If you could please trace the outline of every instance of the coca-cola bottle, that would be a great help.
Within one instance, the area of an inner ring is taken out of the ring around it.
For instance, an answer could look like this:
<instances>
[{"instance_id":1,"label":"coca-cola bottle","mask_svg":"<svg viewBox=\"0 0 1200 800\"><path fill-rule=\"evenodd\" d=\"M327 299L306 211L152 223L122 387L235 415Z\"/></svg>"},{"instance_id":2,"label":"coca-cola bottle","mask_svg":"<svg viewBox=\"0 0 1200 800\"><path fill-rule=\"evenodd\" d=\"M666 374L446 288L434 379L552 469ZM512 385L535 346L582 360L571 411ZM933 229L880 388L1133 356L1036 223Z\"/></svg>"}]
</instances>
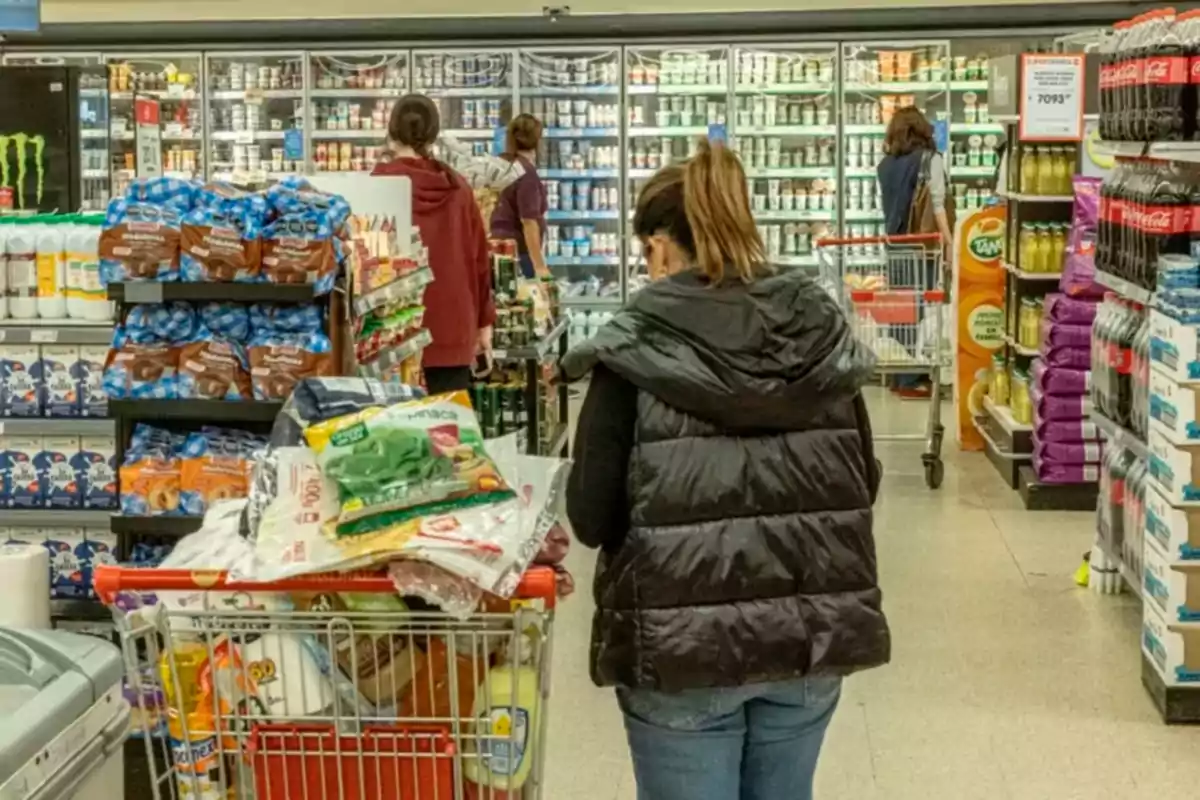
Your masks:
<instances>
[{"instance_id":1,"label":"coca-cola bottle","mask_svg":"<svg viewBox=\"0 0 1200 800\"><path fill-rule=\"evenodd\" d=\"M1098 90L1098 102L1100 114L1099 125L1101 139L1111 140L1118 139L1114 122L1115 99L1113 95L1117 81L1118 65L1118 53L1122 39L1128 30L1128 22L1122 21L1115 24L1112 31L1101 44Z\"/></svg>"},{"instance_id":2,"label":"coca-cola bottle","mask_svg":"<svg viewBox=\"0 0 1200 800\"><path fill-rule=\"evenodd\" d=\"M1108 329L1111 323L1112 305L1115 294L1111 292L1106 292L1094 318L1092 327L1090 360L1091 366L1091 398L1098 411L1106 417L1109 413L1107 409L1106 376L1108 345Z\"/></svg>"},{"instance_id":3,"label":"coca-cola bottle","mask_svg":"<svg viewBox=\"0 0 1200 800\"><path fill-rule=\"evenodd\" d=\"M1185 255L1190 253L1192 230L1192 190L1193 172L1188 165L1176 162L1154 162L1156 167L1152 173L1147 207L1141 221L1141 227L1145 235L1141 280L1137 284L1153 292L1157 284L1157 264L1159 256L1167 253Z\"/></svg>"},{"instance_id":4,"label":"coca-cola bottle","mask_svg":"<svg viewBox=\"0 0 1200 800\"><path fill-rule=\"evenodd\" d=\"M1144 65L1143 83L1144 93L1144 132L1148 141L1181 141L1191 139L1194 113L1185 113L1185 105L1190 105L1187 98L1190 94L1188 59L1183 45L1184 23L1178 23L1172 8L1155 13L1147 28L1150 43Z\"/></svg>"},{"instance_id":5,"label":"coca-cola bottle","mask_svg":"<svg viewBox=\"0 0 1200 800\"><path fill-rule=\"evenodd\" d=\"M1140 89L1140 80L1141 70L1140 51L1145 25L1145 15L1140 15L1132 19L1129 32L1123 41L1117 91L1117 108L1120 138L1127 140L1136 140L1139 127L1141 94Z\"/></svg>"}]
</instances>

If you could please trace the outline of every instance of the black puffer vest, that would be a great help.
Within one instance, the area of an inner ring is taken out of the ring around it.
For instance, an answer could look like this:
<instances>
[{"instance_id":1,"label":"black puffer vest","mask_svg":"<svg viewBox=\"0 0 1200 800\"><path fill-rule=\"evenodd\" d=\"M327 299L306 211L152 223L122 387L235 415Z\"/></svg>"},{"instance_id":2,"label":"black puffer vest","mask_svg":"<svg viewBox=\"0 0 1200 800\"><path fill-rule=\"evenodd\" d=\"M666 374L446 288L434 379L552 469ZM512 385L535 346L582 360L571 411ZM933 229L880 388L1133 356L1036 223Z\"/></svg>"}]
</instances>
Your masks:
<instances>
[{"instance_id":1,"label":"black puffer vest","mask_svg":"<svg viewBox=\"0 0 1200 800\"><path fill-rule=\"evenodd\" d=\"M877 581L868 468L853 400L870 369L869 358L854 341L840 311L824 291L798 272L790 271L752 284L711 288L691 272L648 286L597 336L569 354L563 365L568 378L579 377L600 361L639 388L636 440L628 472L631 519L623 545L600 556L595 583L592 671L596 683L671 691L781 680L814 673L841 674L887 662L890 640Z\"/></svg>"}]
</instances>

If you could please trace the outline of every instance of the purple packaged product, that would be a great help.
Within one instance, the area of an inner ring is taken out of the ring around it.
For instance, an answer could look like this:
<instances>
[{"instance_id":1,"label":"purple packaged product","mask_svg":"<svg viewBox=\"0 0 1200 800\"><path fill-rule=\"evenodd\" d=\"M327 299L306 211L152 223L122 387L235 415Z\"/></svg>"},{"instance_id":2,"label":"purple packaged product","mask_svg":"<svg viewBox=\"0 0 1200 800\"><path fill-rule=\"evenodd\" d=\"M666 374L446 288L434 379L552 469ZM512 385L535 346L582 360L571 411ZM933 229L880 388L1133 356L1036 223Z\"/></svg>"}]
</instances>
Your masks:
<instances>
[{"instance_id":1,"label":"purple packaged product","mask_svg":"<svg viewBox=\"0 0 1200 800\"><path fill-rule=\"evenodd\" d=\"M1035 456L1033 460L1034 468L1040 482L1045 483L1062 484L1091 483L1099 480L1099 466L1094 464L1064 464L1039 459Z\"/></svg>"},{"instance_id":2,"label":"purple packaged product","mask_svg":"<svg viewBox=\"0 0 1200 800\"><path fill-rule=\"evenodd\" d=\"M1038 409L1039 418L1044 420L1051 421L1086 418L1090 415L1091 407L1090 399L1085 396L1066 396L1044 395L1036 386L1030 385L1030 397L1034 408Z\"/></svg>"},{"instance_id":3,"label":"purple packaged product","mask_svg":"<svg viewBox=\"0 0 1200 800\"><path fill-rule=\"evenodd\" d=\"M1099 442L1087 442L1067 443L1047 441L1038 441L1035 446L1034 453L1035 458L1043 461L1069 465L1080 464L1096 464L1100 462L1103 455L1103 445Z\"/></svg>"},{"instance_id":4,"label":"purple packaged product","mask_svg":"<svg viewBox=\"0 0 1200 800\"><path fill-rule=\"evenodd\" d=\"M1066 347L1090 349L1091 341L1091 325L1078 325L1052 321L1044 318L1041 323L1040 330L1040 339L1043 348L1052 349Z\"/></svg>"},{"instance_id":5,"label":"purple packaged product","mask_svg":"<svg viewBox=\"0 0 1200 800\"><path fill-rule=\"evenodd\" d=\"M1031 376L1033 383L1042 395L1059 395L1078 396L1086 394L1090 387L1090 371L1077 370L1060 367L1049 367L1040 359L1035 359L1031 369Z\"/></svg>"},{"instance_id":6,"label":"purple packaged product","mask_svg":"<svg viewBox=\"0 0 1200 800\"><path fill-rule=\"evenodd\" d=\"M1081 370L1091 370L1091 352L1090 347L1085 348L1075 347L1049 347L1042 349L1041 358L1049 367L1060 367Z\"/></svg>"},{"instance_id":7,"label":"purple packaged product","mask_svg":"<svg viewBox=\"0 0 1200 800\"><path fill-rule=\"evenodd\" d=\"M1096 236L1101 179L1077 176L1073 179L1074 193L1073 217L1068 239L1064 270L1059 283L1060 291L1073 298L1102 298L1105 288L1095 281L1095 260Z\"/></svg>"},{"instance_id":8,"label":"purple packaged product","mask_svg":"<svg viewBox=\"0 0 1200 800\"><path fill-rule=\"evenodd\" d=\"M1045 296L1044 301L1043 319L1047 319L1063 323L1090 326L1094 320L1099 304L1090 300L1072 298L1060 293L1053 293Z\"/></svg>"},{"instance_id":9,"label":"purple packaged product","mask_svg":"<svg viewBox=\"0 0 1200 800\"><path fill-rule=\"evenodd\" d=\"M1099 432L1095 424L1087 420L1049 420L1041 418L1036 406L1033 411L1033 419L1034 437L1036 441L1069 443L1082 442L1093 442L1099 440Z\"/></svg>"}]
</instances>

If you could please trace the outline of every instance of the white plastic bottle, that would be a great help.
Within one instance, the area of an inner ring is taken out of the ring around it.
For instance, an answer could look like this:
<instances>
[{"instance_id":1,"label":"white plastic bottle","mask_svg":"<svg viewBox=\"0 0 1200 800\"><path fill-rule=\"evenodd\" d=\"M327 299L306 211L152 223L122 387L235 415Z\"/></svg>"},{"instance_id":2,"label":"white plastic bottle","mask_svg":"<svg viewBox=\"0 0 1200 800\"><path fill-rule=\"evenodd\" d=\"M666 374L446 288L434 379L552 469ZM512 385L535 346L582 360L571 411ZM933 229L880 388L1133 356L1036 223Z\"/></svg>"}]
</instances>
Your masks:
<instances>
[{"instance_id":1,"label":"white plastic bottle","mask_svg":"<svg viewBox=\"0 0 1200 800\"><path fill-rule=\"evenodd\" d=\"M104 321L112 318L111 304L108 300L106 288L100 279L99 251L100 226L82 223L73 226L66 239L67 255L67 315L72 318L94 321Z\"/></svg>"},{"instance_id":2,"label":"white plastic bottle","mask_svg":"<svg viewBox=\"0 0 1200 800\"><path fill-rule=\"evenodd\" d=\"M37 291L36 308L38 317L45 319L64 319L67 315L66 286L65 224L48 224L42 226L36 237L37 254L36 271Z\"/></svg>"},{"instance_id":3,"label":"white plastic bottle","mask_svg":"<svg viewBox=\"0 0 1200 800\"><path fill-rule=\"evenodd\" d=\"M518 639L517 652L509 652L506 662L490 669L483 685L477 687L474 705L474 716L479 727L478 748L464 763L464 771L468 779L480 787L487 787L511 794L520 791L530 774L535 759L542 757L534 750L537 745L541 706L537 672L529 663L532 651L524 635Z\"/></svg>"},{"instance_id":4,"label":"white plastic bottle","mask_svg":"<svg viewBox=\"0 0 1200 800\"><path fill-rule=\"evenodd\" d=\"M64 244L66 264L65 294L66 298L66 317L74 319L83 319L86 307L83 283L83 275L86 256L82 248L87 246L81 241L82 225L71 224L65 226Z\"/></svg>"},{"instance_id":5,"label":"white plastic bottle","mask_svg":"<svg viewBox=\"0 0 1200 800\"><path fill-rule=\"evenodd\" d=\"M39 226L18 222L11 227L6 238L5 248L7 255L8 312L11 317L17 319L32 319L37 317L37 249L36 238Z\"/></svg>"}]
</instances>

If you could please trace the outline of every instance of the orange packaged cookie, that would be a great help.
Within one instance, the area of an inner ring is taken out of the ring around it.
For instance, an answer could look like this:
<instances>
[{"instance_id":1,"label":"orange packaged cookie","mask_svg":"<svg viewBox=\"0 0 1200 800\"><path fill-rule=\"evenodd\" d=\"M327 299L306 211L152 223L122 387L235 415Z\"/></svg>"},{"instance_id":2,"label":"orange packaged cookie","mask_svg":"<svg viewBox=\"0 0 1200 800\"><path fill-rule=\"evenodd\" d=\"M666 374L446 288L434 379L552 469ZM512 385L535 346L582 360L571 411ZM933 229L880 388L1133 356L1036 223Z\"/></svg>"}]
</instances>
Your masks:
<instances>
[{"instance_id":1,"label":"orange packaged cookie","mask_svg":"<svg viewBox=\"0 0 1200 800\"><path fill-rule=\"evenodd\" d=\"M124 462L119 469L121 508L124 515L150 516L161 515L177 515L181 513L181 462L179 451L183 440L181 436L144 424L135 428Z\"/></svg>"},{"instance_id":2,"label":"orange packaged cookie","mask_svg":"<svg viewBox=\"0 0 1200 800\"><path fill-rule=\"evenodd\" d=\"M241 431L230 431L217 428L206 428L199 432L189 434L183 444L180 474L180 503L183 513L189 515L202 515L216 502L248 496L255 453L266 445L263 439Z\"/></svg>"}]
</instances>

